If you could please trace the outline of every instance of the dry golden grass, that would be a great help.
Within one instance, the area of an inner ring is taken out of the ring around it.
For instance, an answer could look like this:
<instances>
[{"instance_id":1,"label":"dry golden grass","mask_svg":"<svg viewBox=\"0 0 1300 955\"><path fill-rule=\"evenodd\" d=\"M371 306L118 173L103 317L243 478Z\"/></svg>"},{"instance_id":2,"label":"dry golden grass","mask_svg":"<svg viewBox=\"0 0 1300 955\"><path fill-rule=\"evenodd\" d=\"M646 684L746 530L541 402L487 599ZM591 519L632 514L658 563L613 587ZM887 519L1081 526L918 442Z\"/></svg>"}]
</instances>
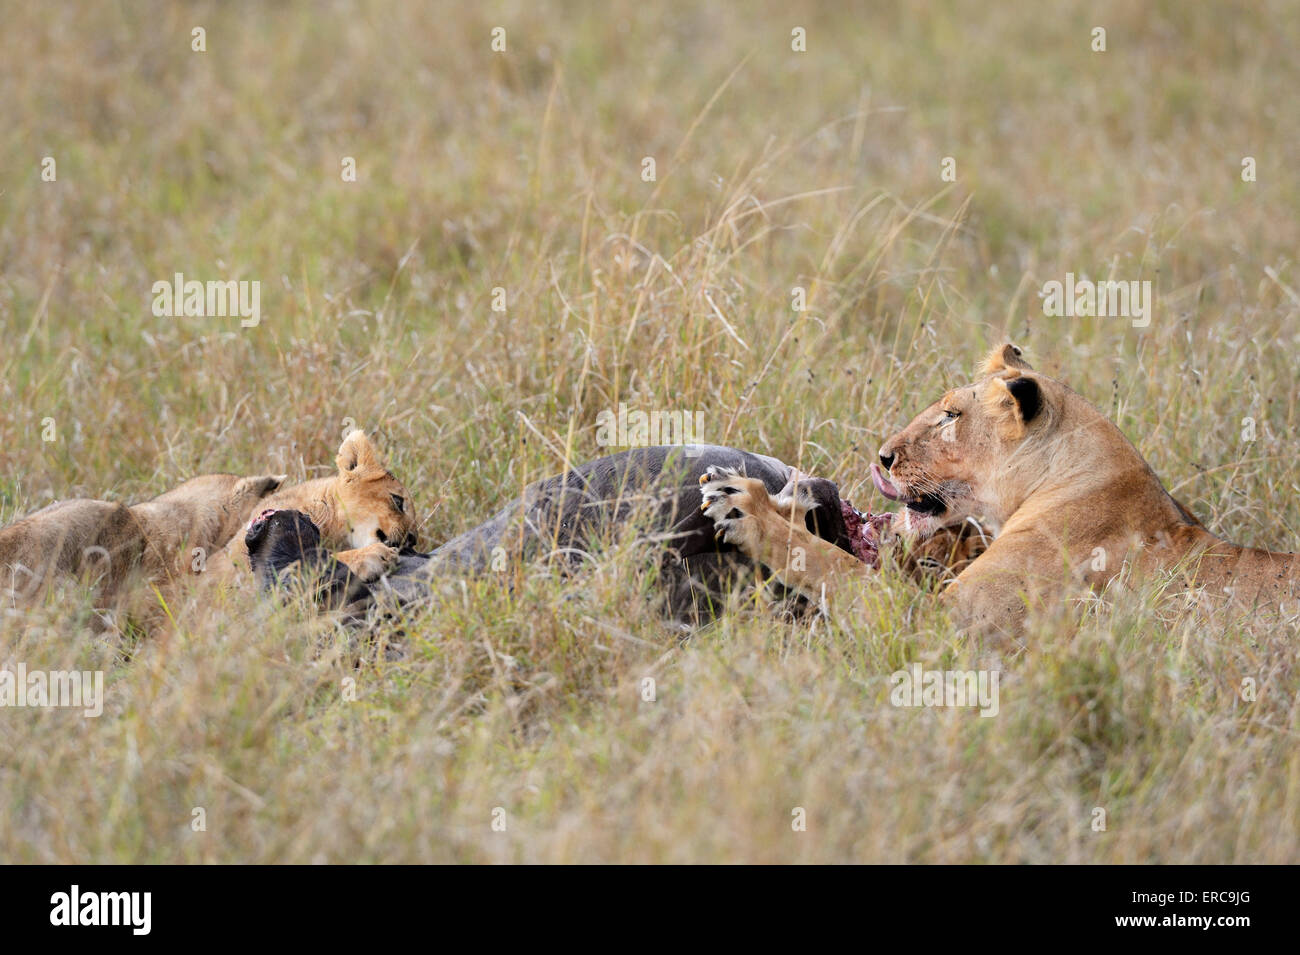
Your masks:
<instances>
[{"instance_id":1,"label":"dry golden grass","mask_svg":"<svg viewBox=\"0 0 1300 955\"><path fill-rule=\"evenodd\" d=\"M584 12L546 4L26 4L7 7L0 39L0 401L0 522L76 494L133 500L209 470L322 474L349 418L377 434L422 510L425 545L477 524L528 481L597 455L596 414L619 404L704 411L706 440L770 453L836 480L861 506L874 504L866 467L880 441L1007 336L1106 410L1210 529L1240 542L1291 550L1300 538L1296 349L1300 342L1300 180L1297 169L1300 22L1291 3L1011 4L750 4L688 11L616 0ZM644 608L653 580L630 544L574 578L525 570L512 590L491 579L450 584L409 621L406 656L354 665L347 642L303 607L175 605L172 637L106 643L84 634L85 607L72 600L0 620L0 664L106 670L105 715L0 710L0 860L43 862L565 861L1294 862L1300 859L1300 718L1296 620L1214 622L1158 611L1151 592L1109 599L1077 627L1069 610L1037 622L1027 652L995 662L957 636L930 596L889 575L839 621L789 624L747 605L687 639ZM1001 714L889 706L888 673L916 659L934 667L1002 666ZM1153 281L1159 297L1152 323L1044 317L1036 290L1068 273ZM152 316L150 286L178 271L190 278L260 280L262 322ZM1090 51L1091 27L1107 28L1108 52ZM341 157L356 157L358 182L340 180ZM507 53L491 52L492 27L507 28ZM1241 182L1242 157L1255 157L1259 181ZM790 51L793 27L807 29L807 53ZM43 156L57 159L57 182L40 181ZM207 29L207 53L190 51L194 26ZM656 157L658 181L641 181L642 157ZM792 287L807 289L808 311L791 311ZM957 182L940 181L944 156L956 158ZM508 311L491 310L492 288L507 289ZM807 832L791 831L794 806L808 811Z\"/></svg>"}]
</instances>

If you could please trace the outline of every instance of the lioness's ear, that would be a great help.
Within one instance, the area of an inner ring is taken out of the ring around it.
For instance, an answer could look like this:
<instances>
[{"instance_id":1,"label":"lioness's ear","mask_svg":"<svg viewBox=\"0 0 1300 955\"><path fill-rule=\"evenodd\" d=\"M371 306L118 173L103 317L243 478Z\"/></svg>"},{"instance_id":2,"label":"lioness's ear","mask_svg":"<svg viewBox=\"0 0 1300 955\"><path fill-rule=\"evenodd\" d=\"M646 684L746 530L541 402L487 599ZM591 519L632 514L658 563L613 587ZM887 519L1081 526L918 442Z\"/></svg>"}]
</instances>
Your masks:
<instances>
[{"instance_id":1,"label":"lioness's ear","mask_svg":"<svg viewBox=\"0 0 1300 955\"><path fill-rule=\"evenodd\" d=\"M1022 350L1017 346L1009 342L992 350L985 360L982 366L982 373L987 376L1001 373L1009 369L1032 370L1028 362L1024 360Z\"/></svg>"},{"instance_id":2,"label":"lioness's ear","mask_svg":"<svg viewBox=\"0 0 1300 955\"><path fill-rule=\"evenodd\" d=\"M1032 378L1021 376L1009 379L1006 383L1007 390L1017 405L1021 420L1025 424L1029 423L1038 415L1041 405L1041 392L1037 381Z\"/></svg>"},{"instance_id":3,"label":"lioness's ear","mask_svg":"<svg viewBox=\"0 0 1300 955\"><path fill-rule=\"evenodd\" d=\"M1024 436L1027 425L1039 415L1044 404L1040 387L1035 379L1021 375L1019 369L1010 369L1000 376L994 377L984 400L985 406L991 417L998 422L1000 432L1005 439L1014 440Z\"/></svg>"},{"instance_id":4,"label":"lioness's ear","mask_svg":"<svg viewBox=\"0 0 1300 955\"><path fill-rule=\"evenodd\" d=\"M336 463L341 474L356 472L362 473L373 470L384 470L377 453L364 432L358 429L350 432L341 445L336 459Z\"/></svg>"},{"instance_id":5,"label":"lioness's ear","mask_svg":"<svg viewBox=\"0 0 1300 955\"><path fill-rule=\"evenodd\" d=\"M258 500L278 490L287 478L285 474L241 478L235 487L237 493L251 493L254 500Z\"/></svg>"}]
</instances>

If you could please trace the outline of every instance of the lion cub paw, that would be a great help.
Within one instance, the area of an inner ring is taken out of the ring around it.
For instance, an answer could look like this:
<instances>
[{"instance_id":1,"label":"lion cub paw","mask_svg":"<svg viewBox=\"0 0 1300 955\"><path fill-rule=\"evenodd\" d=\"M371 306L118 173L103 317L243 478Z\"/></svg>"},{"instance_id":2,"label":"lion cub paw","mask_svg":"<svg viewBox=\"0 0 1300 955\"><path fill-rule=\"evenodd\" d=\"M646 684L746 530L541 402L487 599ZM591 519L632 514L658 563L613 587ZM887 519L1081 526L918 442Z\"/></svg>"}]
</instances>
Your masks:
<instances>
[{"instance_id":1,"label":"lion cub paw","mask_svg":"<svg viewBox=\"0 0 1300 955\"><path fill-rule=\"evenodd\" d=\"M398 549L381 542L374 542L365 547L336 554L336 559L345 564L360 581L367 583L377 580L396 567L400 558Z\"/></svg>"}]
</instances>

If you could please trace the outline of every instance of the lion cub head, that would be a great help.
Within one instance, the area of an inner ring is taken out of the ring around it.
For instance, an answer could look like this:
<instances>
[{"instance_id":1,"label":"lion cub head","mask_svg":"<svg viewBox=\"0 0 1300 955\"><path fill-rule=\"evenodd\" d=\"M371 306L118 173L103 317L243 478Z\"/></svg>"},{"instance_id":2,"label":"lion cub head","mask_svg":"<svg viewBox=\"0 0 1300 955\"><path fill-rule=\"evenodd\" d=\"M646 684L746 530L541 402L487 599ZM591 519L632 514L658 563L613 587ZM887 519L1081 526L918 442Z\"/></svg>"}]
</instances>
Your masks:
<instances>
[{"instance_id":1,"label":"lion cub head","mask_svg":"<svg viewBox=\"0 0 1300 955\"><path fill-rule=\"evenodd\" d=\"M345 533L352 547L361 548L377 541L399 548L415 545L417 523L409 493L401 483L388 471L365 433L355 429L344 439L336 458L338 474L335 484L335 493L338 516L346 525Z\"/></svg>"},{"instance_id":2,"label":"lion cub head","mask_svg":"<svg viewBox=\"0 0 1300 955\"><path fill-rule=\"evenodd\" d=\"M883 495L904 505L902 520L894 525L919 538L962 523L969 517L984 515L1000 524L1018 507L1016 466L1024 467L1022 448L1051 432L1066 401L1065 389L1056 382L1033 372L1018 347L1008 343L996 348L984 362L981 379L949 391L880 447L880 465L872 464L873 482Z\"/></svg>"}]
</instances>

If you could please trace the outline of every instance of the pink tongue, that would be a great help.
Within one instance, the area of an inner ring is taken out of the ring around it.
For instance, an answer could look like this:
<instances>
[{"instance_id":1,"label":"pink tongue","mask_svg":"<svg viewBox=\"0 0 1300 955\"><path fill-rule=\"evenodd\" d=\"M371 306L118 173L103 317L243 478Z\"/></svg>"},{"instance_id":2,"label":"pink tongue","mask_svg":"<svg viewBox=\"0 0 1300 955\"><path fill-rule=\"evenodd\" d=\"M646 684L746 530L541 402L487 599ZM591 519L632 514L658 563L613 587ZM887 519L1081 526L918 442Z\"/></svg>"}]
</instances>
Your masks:
<instances>
[{"instance_id":1,"label":"pink tongue","mask_svg":"<svg viewBox=\"0 0 1300 955\"><path fill-rule=\"evenodd\" d=\"M880 466L874 463L870 467L871 475L876 488L883 496L892 501L898 501L902 496L898 490L886 476Z\"/></svg>"}]
</instances>

